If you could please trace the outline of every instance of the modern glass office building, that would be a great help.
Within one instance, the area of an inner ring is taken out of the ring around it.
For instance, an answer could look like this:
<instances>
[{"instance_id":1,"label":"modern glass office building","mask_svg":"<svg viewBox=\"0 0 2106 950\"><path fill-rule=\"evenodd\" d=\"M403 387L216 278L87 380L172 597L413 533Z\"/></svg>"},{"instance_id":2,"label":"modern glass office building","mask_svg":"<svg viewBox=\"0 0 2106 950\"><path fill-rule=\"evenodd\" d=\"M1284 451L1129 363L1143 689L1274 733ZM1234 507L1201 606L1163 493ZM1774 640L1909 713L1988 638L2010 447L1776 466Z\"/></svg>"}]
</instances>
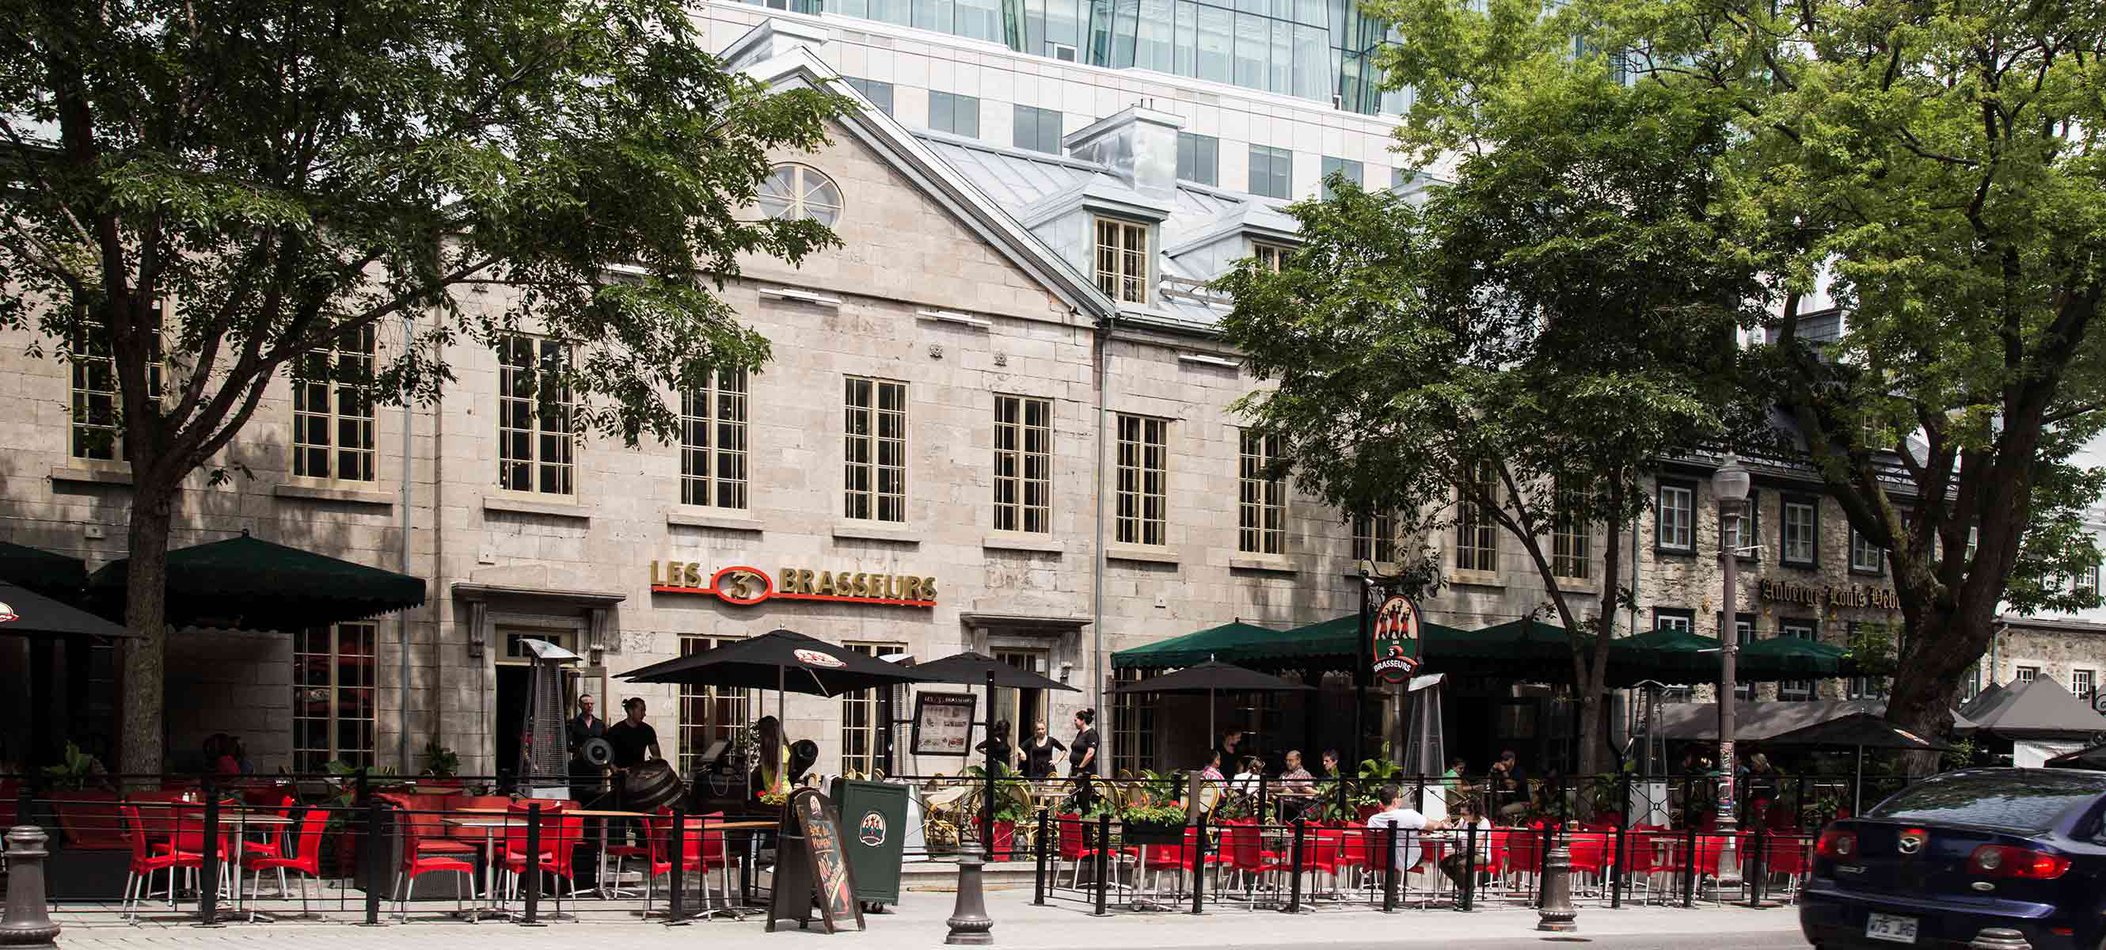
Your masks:
<instances>
[{"instance_id":1,"label":"modern glass office building","mask_svg":"<svg viewBox=\"0 0 2106 950\"><path fill-rule=\"evenodd\" d=\"M1023 53L1114 68L1141 68L1334 104L1338 108L1365 114L1397 112L1402 94L1382 91L1374 54L1388 37L1386 26L1360 12L1359 0L764 0L759 5L802 12L848 15L998 43Z\"/></svg>"}]
</instances>

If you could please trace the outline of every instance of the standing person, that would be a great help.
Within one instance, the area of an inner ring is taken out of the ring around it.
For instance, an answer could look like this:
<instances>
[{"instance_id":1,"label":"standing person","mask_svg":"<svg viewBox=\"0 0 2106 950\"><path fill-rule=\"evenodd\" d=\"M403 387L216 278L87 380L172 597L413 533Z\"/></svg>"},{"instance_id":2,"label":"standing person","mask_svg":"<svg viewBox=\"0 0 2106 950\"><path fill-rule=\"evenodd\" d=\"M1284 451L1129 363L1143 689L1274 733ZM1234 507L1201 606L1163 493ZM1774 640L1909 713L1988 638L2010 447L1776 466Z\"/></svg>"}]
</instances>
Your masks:
<instances>
[{"instance_id":1,"label":"standing person","mask_svg":"<svg viewBox=\"0 0 2106 950\"><path fill-rule=\"evenodd\" d=\"M1086 811L1096 798L1091 779L1097 774L1098 762L1099 736L1093 725L1096 714L1093 708L1085 708L1075 713L1073 722L1077 733L1069 748L1070 774L1075 783L1074 800L1078 813Z\"/></svg>"},{"instance_id":2,"label":"standing person","mask_svg":"<svg viewBox=\"0 0 2106 950\"><path fill-rule=\"evenodd\" d=\"M1224 765L1234 763L1240 763L1243 757L1238 750L1245 734L1241 729L1232 728L1223 733L1218 749L1221 754L1221 761Z\"/></svg>"},{"instance_id":3,"label":"standing person","mask_svg":"<svg viewBox=\"0 0 2106 950\"><path fill-rule=\"evenodd\" d=\"M639 697L629 697L623 703L625 718L604 730L604 738L612 748L612 764L615 770L614 786L617 801L621 802L625 793L625 773L645 762L662 758L654 728L645 719L647 709L645 701ZM631 820L622 819L610 831L615 844L626 844L633 830L640 845L647 845L642 828Z\"/></svg>"},{"instance_id":4,"label":"standing person","mask_svg":"<svg viewBox=\"0 0 2106 950\"><path fill-rule=\"evenodd\" d=\"M1006 769L1014 771L1016 764L1016 751L1011 741L1011 724L1006 720L999 720L994 724L992 736L976 745L975 751L986 755L990 753L992 760Z\"/></svg>"},{"instance_id":5,"label":"standing person","mask_svg":"<svg viewBox=\"0 0 2106 950\"><path fill-rule=\"evenodd\" d=\"M1395 784L1385 784L1379 793L1384 806L1383 810L1369 817L1367 827L1375 833L1387 828L1396 828L1394 860L1393 866L1400 877L1416 867L1420 858L1420 833L1428 827L1429 821L1419 812L1404 805L1402 788Z\"/></svg>"},{"instance_id":6,"label":"standing person","mask_svg":"<svg viewBox=\"0 0 2106 950\"><path fill-rule=\"evenodd\" d=\"M1048 725L1043 719L1034 723L1034 734L1025 744L1023 750L1025 777L1033 779L1045 779L1055 776L1053 757L1056 752L1066 751L1067 747L1049 735Z\"/></svg>"},{"instance_id":7,"label":"standing person","mask_svg":"<svg viewBox=\"0 0 2106 950\"><path fill-rule=\"evenodd\" d=\"M606 724L595 712L595 700L589 695L580 695L577 701L577 714L565 723L569 755L569 767L571 799L582 804L590 802L601 794L604 781L604 769L587 761L584 756L584 746L589 740L604 738Z\"/></svg>"}]
</instances>

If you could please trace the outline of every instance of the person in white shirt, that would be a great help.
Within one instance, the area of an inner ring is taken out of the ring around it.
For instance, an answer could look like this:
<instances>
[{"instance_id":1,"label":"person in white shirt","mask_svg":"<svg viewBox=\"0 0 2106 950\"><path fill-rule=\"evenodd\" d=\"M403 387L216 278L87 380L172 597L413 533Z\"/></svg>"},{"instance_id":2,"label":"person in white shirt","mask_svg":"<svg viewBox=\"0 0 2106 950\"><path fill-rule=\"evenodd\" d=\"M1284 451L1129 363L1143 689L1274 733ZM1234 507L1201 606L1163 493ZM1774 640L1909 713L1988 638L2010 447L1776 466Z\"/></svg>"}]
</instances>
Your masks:
<instances>
[{"instance_id":1,"label":"person in white shirt","mask_svg":"<svg viewBox=\"0 0 2106 950\"><path fill-rule=\"evenodd\" d=\"M1254 756L1244 757L1241 762L1239 771L1231 782L1231 790L1256 800L1259 795L1264 778L1264 764L1262 759Z\"/></svg>"},{"instance_id":2,"label":"person in white shirt","mask_svg":"<svg viewBox=\"0 0 2106 950\"><path fill-rule=\"evenodd\" d=\"M1384 810L1368 818L1367 827L1378 836L1370 848L1379 846L1380 836L1386 828L1396 828L1394 867L1401 876L1417 866L1420 860L1420 833L1432 824L1419 812L1404 805L1402 788L1392 784L1381 787L1380 796L1385 805Z\"/></svg>"}]
</instances>

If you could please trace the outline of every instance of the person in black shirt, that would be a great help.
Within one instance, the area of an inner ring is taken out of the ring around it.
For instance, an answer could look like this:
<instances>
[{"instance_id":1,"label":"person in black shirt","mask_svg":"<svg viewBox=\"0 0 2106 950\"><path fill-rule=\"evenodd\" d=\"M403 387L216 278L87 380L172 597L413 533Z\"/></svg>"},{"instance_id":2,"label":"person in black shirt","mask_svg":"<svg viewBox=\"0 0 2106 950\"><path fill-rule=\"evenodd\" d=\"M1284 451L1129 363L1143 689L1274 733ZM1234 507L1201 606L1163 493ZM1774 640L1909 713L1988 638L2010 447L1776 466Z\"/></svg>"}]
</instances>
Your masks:
<instances>
[{"instance_id":1,"label":"person in black shirt","mask_svg":"<svg viewBox=\"0 0 2106 950\"><path fill-rule=\"evenodd\" d=\"M625 788L626 772L646 761L662 758L654 728L645 721L646 702L638 697L631 697L623 701L625 718L605 730L604 738L612 748L612 763L616 772L614 784L619 802ZM633 832L638 844L646 844L643 828L632 820L622 819L614 823L609 833L616 844L626 844Z\"/></svg>"},{"instance_id":2,"label":"person in black shirt","mask_svg":"<svg viewBox=\"0 0 2106 950\"><path fill-rule=\"evenodd\" d=\"M1067 747L1048 734L1048 727L1046 721L1040 720L1035 723L1034 734L1023 746L1024 764L1024 774L1027 778L1036 779L1052 778L1055 774L1053 757L1056 752L1066 751Z\"/></svg>"},{"instance_id":3,"label":"person in black shirt","mask_svg":"<svg viewBox=\"0 0 2106 950\"><path fill-rule=\"evenodd\" d=\"M1097 774L1098 735L1093 726L1095 715L1094 709L1085 708L1075 713L1074 722L1077 734L1069 748L1071 768L1070 774L1075 783L1074 801L1078 812L1086 811L1095 800L1092 778Z\"/></svg>"},{"instance_id":4,"label":"person in black shirt","mask_svg":"<svg viewBox=\"0 0 2106 950\"><path fill-rule=\"evenodd\" d=\"M605 722L594 713L594 699L589 695L582 695L577 700L578 714L566 722L567 742L570 755L569 774L571 781L571 796L574 801L587 804L601 793L603 773L601 768L586 761L583 757L583 746L588 740L605 737Z\"/></svg>"},{"instance_id":5,"label":"person in black shirt","mask_svg":"<svg viewBox=\"0 0 2106 950\"><path fill-rule=\"evenodd\" d=\"M1011 740L1011 724L1006 720L998 720L994 725L991 737L975 746L975 751L986 755L1006 770L1014 771L1016 764L1016 752Z\"/></svg>"}]
</instances>

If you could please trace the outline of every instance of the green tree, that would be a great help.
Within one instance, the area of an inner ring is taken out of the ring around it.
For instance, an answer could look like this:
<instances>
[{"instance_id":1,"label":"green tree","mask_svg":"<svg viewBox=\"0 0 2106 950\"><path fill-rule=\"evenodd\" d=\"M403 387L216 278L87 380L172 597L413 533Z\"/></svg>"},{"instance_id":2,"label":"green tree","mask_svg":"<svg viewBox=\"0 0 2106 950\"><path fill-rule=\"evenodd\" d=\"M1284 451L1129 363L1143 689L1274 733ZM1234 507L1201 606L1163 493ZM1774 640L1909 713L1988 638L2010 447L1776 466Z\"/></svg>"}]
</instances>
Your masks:
<instances>
[{"instance_id":1,"label":"green tree","mask_svg":"<svg viewBox=\"0 0 2106 950\"><path fill-rule=\"evenodd\" d=\"M1756 389L1790 413L1804 450L1857 533L1887 550L1903 619L1888 719L1911 729L1942 735L1963 673L1985 653L1999 607L2068 609L2098 604L2097 594L2066 579L2099 555L2077 514L2099 498L2100 474L2069 465L2072 451L2106 427L2106 379L2097 324L2106 238L2106 177L2099 136L2106 123L2102 9L2094 4L1871 0L1586 0L1577 31L1601 48L1628 50L1635 83L1731 100L1738 111L1732 147L1717 163L1731 185L1719 213L1729 215L1770 278L1768 340L1751 352Z\"/></svg>"},{"instance_id":2,"label":"green tree","mask_svg":"<svg viewBox=\"0 0 2106 950\"><path fill-rule=\"evenodd\" d=\"M58 359L107 352L116 380L114 453L132 472L126 624L145 636L125 646L121 771L160 770L166 556L172 514L193 471L232 477L215 458L249 421L272 378L314 350L414 316L414 338L369 380L382 392L429 398L448 377L444 352L460 338L488 345L515 328L546 335L576 355L544 367L542 383L575 393L574 429L634 440L673 432L678 413L664 399L715 367L758 366L767 346L714 292L748 253L796 260L834 239L818 224L745 215L775 152L818 145L838 100L813 89L774 94L712 58L678 0L527 0L310 3L298 0L100 2L5 2L0 54L0 131L5 133L5 232L0 234L0 322L39 330ZM480 282L513 287L512 303L494 313L459 306L453 289Z\"/></svg>"},{"instance_id":3,"label":"green tree","mask_svg":"<svg viewBox=\"0 0 2106 950\"><path fill-rule=\"evenodd\" d=\"M1444 76L1471 77L1445 94L1422 95L1401 136L1423 165L1453 160L1452 183L1434 183L1418 196L1364 192L1334 180L1333 199L1294 206L1304 240L1278 274L1248 262L1221 282L1236 300L1225 329L1256 373L1279 384L1244 401L1255 427L1283 438L1283 455L1304 487L1350 512L1396 511L1416 531L1485 523L1517 542L1548 593L1544 607L1575 635L1572 683L1581 708L1580 770L1601 768L1607 652L1628 593L1619 587L1625 534L1649 502L1643 479L1666 457L1719 436L1732 390L1735 331L1755 318L1747 303L1759 296L1750 260L1706 219L1721 184L1710 167L1680 157L1723 150L1730 121L1722 99L1665 100L1656 90L1620 85L1601 56L1573 61L1569 34L1549 22L1515 21L1423 0L1384 5L1413 36L1440 36L1391 55L1392 76L1425 91ZM1593 619L1565 591L1553 538L1561 521L1607 541L1586 575L1599 591Z\"/></svg>"}]
</instances>

